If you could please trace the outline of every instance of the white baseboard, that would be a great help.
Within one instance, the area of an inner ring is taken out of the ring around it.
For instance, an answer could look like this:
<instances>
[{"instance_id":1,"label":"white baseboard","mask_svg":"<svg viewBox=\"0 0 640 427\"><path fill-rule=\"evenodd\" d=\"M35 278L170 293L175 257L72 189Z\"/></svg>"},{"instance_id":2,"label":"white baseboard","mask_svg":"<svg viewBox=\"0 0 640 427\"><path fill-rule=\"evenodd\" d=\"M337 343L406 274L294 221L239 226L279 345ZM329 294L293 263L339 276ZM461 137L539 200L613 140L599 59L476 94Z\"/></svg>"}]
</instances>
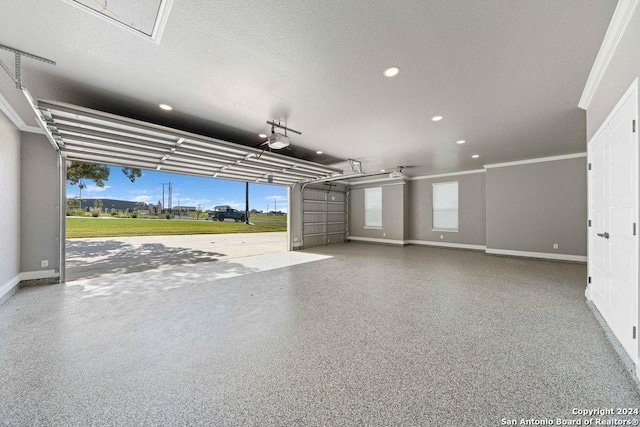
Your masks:
<instances>
[{"instance_id":1,"label":"white baseboard","mask_svg":"<svg viewBox=\"0 0 640 427\"><path fill-rule=\"evenodd\" d=\"M454 248L468 249L477 250L482 250L482 251L486 250L486 246L482 245L478 245L455 243L433 241L413 240L409 240L408 243L414 245L420 245L441 247Z\"/></svg>"},{"instance_id":2,"label":"white baseboard","mask_svg":"<svg viewBox=\"0 0 640 427\"><path fill-rule=\"evenodd\" d=\"M493 249L487 248L486 251L487 254L505 255L522 257L539 258L543 259L560 260L580 262L587 262L587 256L565 254L549 253L536 252L520 251L513 250Z\"/></svg>"},{"instance_id":3,"label":"white baseboard","mask_svg":"<svg viewBox=\"0 0 640 427\"><path fill-rule=\"evenodd\" d=\"M59 273L54 270L44 270L38 271L24 272L20 273L13 278L9 281L5 283L0 285L0 301L6 295L14 291L21 281L28 280L32 280L59 277Z\"/></svg>"},{"instance_id":4,"label":"white baseboard","mask_svg":"<svg viewBox=\"0 0 640 427\"><path fill-rule=\"evenodd\" d=\"M405 245L409 242L403 240L383 239L378 238L360 237L352 236L348 236L346 240L359 241L377 243L381 243L395 245Z\"/></svg>"},{"instance_id":5,"label":"white baseboard","mask_svg":"<svg viewBox=\"0 0 640 427\"><path fill-rule=\"evenodd\" d=\"M19 274L20 281L29 280L43 279L48 278L54 278L59 277L59 273L55 270L40 270L42 271L37 271L23 272Z\"/></svg>"},{"instance_id":6,"label":"white baseboard","mask_svg":"<svg viewBox=\"0 0 640 427\"><path fill-rule=\"evenodd\" d=\"M1 299L6 295L13 291L14 289L19 283L21 279L21 275L19 274L7 282L1 285L0 286L0 299Z\"/></svg>"}]
</instances>

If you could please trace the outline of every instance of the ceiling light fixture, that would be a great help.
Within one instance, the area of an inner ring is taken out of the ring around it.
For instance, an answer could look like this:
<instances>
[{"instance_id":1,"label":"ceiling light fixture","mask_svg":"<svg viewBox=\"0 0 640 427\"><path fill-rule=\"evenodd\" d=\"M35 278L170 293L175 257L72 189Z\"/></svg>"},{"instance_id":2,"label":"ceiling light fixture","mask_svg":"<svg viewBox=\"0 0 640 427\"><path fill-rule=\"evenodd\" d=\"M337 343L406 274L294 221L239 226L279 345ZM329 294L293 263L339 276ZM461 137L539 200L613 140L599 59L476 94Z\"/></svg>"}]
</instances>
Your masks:
<instances>
[{"instance_id":1,"label":"ceiling light fixture","mask_svg":"<svg viewBox=\"0 0 640 427\"><path fill-rule=\"evenodd\" d=\"M467 141L465 140L459 140L455 143L459 144L463 144Z\"/></svg>"},{"instance_id":2,"label":"ceiling light fixture","mask_svg":"<svg viewBox=\"0 0 640 427\"><path fill-rule=\"evenodd\" d=\"M323 154L323 151L319 150L315 152L317 153L315 154L320 154L318 155Z\"/></svg>"},{"instance_id":3,"label":"ceiling light fixture","mask_svg":"<svg viewBox=\"0 0 640 427\"><path fill-rule=\"evenodd\" d=\"M440 115L438 115L433 117L430 119L433 121L441 121L444 117Z\"/></svg>"},{"instance_id":4,"label":"ceiling light fixture","mask_svg":"<svg viewBox=\"0 0 640 427\"><path fill-rule=\"evenodd\" d=\"M165 104L159 104L159 107L164 110L169 111L173 110L173 107L169 106L171 105Z\"/></svg>"},{"instance_id":5,"label":"ceiling light fixture","mask_svg":"<svg viewBox=\"0 0 640 427\"><path fill-rule=\"evenodd\" d=\"M478 154L474 154L473 156L472 154L472 158L479 158L479 155Z\"/></svg>"},{"instance_id":6,"label":"ceiling light fixture","mask_svg":"<svg viewBox=\"0 0 640 427\"><path fill-rule=\"evenodd\" d=\"M258 135L260 138L267 138L267 135L262 133Z\"/></svg>"},{"instance_id":7,"label":"ceiling light fixture","mask_svg":"<svg viewBox=\"0 0 640 427\"><path fill-rule=\"evenodd\" d=\"M384 76L390 78L394 77L398 75L400 71L400 68L396 66L394 66L386 69L383 73Z\"/></svg>"},{"instance_id":8,"label":"ceiling light fixture","mask_svg":"<svg viewBox=\"0 0 640 427\"><path fill-rule=\"evenodd\" d=\"M385 169L381 169L380 172L385 172Z\"/></svg>"}]
</instances>

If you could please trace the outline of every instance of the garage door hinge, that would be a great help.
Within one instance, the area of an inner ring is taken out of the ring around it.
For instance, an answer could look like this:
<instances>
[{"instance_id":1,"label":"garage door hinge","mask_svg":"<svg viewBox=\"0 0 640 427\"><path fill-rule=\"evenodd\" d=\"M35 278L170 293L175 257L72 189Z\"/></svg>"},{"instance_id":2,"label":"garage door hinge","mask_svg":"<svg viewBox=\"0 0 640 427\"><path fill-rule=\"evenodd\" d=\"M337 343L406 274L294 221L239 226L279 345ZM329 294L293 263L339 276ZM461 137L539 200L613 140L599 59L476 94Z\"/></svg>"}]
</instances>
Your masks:
<instances>
[{"instance_id":1,"label":"garage door hinge","mask_svg":"<svg viewBox=\"0 0 640 427\"><path fill-rule=\"evenodd\" d=\"M636 131L636 120L633 120L632 123L632 132L635 133Z\"/></svg>"},{"instance_id":2,"label":"garage door hinge","mask_svg":"<svg viewBox=\"0 0 640 427\"><path fill-rule=\"evenodd\" d=\"M591 227L591 220L588 220L588 226Z\"/></svg>"},{"instance_id":3,"label":"garage door hinge","mask_svg":"<svg viewBox=\"0 0 640 427\"><path fill-rule=\"evenodd\" d=\"M636 223L633 223L633 234L635 237L636 233Z\"/></svg>"},{"instance_id":4,"label":"garage door hinge","mask_svg":"<svg viewBox=\"0 0 640 427\"><path fill-rule=\"evenodd\" d=\"M588 282L590 285L591 281L591 276L589 276L588 278Z\"/></svg>"},{"instance_id":5,"label":"garage door hinge","mask_svg":"<svg viewBox=\"0 0 640 427\"><path fill-rule=\"evenodd\" d=\"M591 164L592 163L588 163L588 170L591 170L592 169Z\"/></svg>"},{"instance_id":6,"label":"garage door hinge","mask_svg":"<svg viewBox=\"0 0 640 427\"><path fill-rule=\"evenodd\" d=\"M633 326L633 330L632 335L633 335L633 339L636 339L636 326Z\"/></svg>"}]
</instances>

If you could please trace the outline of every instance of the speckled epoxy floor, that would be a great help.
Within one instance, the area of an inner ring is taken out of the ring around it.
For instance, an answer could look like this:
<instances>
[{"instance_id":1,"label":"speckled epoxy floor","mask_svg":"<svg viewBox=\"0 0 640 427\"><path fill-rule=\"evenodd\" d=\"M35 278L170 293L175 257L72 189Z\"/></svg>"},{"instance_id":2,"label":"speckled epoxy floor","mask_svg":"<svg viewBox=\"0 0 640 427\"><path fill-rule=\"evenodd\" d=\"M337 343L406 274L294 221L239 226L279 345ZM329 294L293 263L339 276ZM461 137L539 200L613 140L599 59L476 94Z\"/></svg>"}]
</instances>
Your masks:
<instances>
[{"instance_id":1,"label":"speckled epoxy floor","mask_svg":"<svg viewBox=\"0 0 640 427\"><path fill-rule=\"evenodd\" d=\"M420 247L390 247L351 243L290 254L277 254L244 262L231 260L136 273L54 286L22 289L0 307L0 425L264 425L501 425L501 418L574 418L572 408L640 407L640 395L584 300L585 265L495 257L476 252Z\"/></svg>"}]
</instances>

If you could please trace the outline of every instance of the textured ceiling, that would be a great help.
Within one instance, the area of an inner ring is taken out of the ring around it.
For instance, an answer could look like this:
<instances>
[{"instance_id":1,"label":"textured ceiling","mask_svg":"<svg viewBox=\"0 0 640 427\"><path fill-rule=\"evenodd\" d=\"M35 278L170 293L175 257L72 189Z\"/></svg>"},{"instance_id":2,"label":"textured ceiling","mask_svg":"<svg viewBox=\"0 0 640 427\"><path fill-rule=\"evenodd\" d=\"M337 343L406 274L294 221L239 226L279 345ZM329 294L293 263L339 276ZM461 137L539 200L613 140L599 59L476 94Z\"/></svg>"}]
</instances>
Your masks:
<instances>
[{"instance_id":1,"label":"textured ceiling","mask_svg":"<svg viewBox=\"0 0 640 427\"><path fill-rule=\"evenodd\" d=\"M328 164L338 159L361 159L365 172L406 164L406 175L421 175L479 168L484 164L585 151L585 113L576 106L617 2L598 0L377 1L301 2L289 0L243 1L175 1L160 43L151 42L58 0L3 2L0 17L0 43L57 61L57 67L24 59L23 82L34 96L86 106L249 145L259 145L258 133L269 133L265 121L277 115L304 135L291 138L301 156ZM7 76L0 76L0 92L29 124L35 124L28 106ZM402 68L398 78L383 78L382 71L393 64ZM158 110L157 103L169 103L176 109L169 113ZM12 55L0 51L0 58L11 65ZM446 116L442 122L431 122L430 117L439 114ZM314 159L316 149L327 153ZM468 142L457 146L458 138Z\"/></svg>"}]
</instances>

